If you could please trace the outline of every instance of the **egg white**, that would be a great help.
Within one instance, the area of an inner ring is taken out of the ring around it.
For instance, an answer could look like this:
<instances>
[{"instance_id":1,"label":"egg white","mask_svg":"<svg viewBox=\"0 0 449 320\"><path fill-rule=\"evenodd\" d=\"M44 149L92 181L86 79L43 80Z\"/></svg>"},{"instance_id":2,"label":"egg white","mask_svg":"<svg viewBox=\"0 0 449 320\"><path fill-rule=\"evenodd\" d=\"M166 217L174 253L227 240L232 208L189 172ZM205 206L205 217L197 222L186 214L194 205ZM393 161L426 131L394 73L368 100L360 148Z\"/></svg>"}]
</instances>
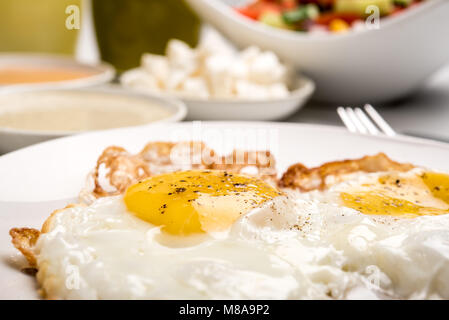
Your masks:
<instances>
[{"instance_id":1,"label":"egg white","mask_svg":"<svg viewBox=\"0 0 449 320\"><path fill-rule=\"evenodd\" d=\"M126 211L122 196L101 198L89 206L68 208L53 215L51 231L41 235L35 247L39 270L37 278L48 297L66 299L289 299L413 298L449 298L449 215L419 217L414 219L368 216L338 203L338 194L344 185L339 184L327 191L303 193L285 189L287 196L280 196L243 216L223 233L183 237L167 235L158 228L137 218ZM352 183L365 178L355 175Z\"/></svg>"}]
</instances>

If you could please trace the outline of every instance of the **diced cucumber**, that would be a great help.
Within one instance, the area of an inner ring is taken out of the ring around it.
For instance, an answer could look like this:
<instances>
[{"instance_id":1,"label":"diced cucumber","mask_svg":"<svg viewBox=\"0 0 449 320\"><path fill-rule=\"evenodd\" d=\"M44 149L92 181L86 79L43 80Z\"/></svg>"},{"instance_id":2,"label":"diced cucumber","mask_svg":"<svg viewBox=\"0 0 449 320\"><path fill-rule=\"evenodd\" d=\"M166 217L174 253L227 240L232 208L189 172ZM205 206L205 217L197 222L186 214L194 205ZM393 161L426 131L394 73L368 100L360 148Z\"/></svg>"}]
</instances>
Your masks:
<instances>
[{"instance_id":1,"label":"diced cucumber","mask_svg":"<svg viewBox=\"0 0 449 320\"><path fill-rule=\"evenodd\" d=\"M350 13L358 15L361 17L367 16L366 9L367 7L373 5L379 8L380 15L386 15L391 14L394 8L393 0L336 0L335 5L335 11L338 13Z\"/></svg>"},{"instance_id":2,"label":"diced cucumber","mask_svg":"<svg viewBox=\"0 0 449 320\"><path fill-rule=\"evenodd\" d=\"M306 5L307 10L308 18L313 20L317 18L320 14L320 10L318 6L316 5L311 3L311 4Z\"/></svg>"},{"instance_id":3,"label":"diced cucumber","mask_svg":"<svg viewBox=\"0 0 449 320\"><path fill-rule=\"evenodd\" d=\"M294 10L284 12L282 16L284 20L287 24L295 24L299 22L303 21L307 19L307 11L304 5L301 7Z\"/></svg>"},{"instance_id":4,"label":"diced cucumber","mask_svg":"<svg viewBox=\"0 0 449 320\"><path fill-rule=\"evenodd\" d=\"M290 27L285 23L281 14L276 12L271 11L267 11L263 13L262 13L260 17L259 16L259 21L267 25L278 28L282 28L286 29Z\"/></svg>"},{"instance_id":5,"label":"diced cucumber","mask_svg":"<svg viewBox=\"0 0 449 320\"><path fill-rule=\"evenodd\" d=\"M285 11L282 16L283 16L284 21L288 24L296 24L303 21L308 19L312 19L312 20L318 17L320 13L319 8L314 4L307 4L309 5L301 6L294 10Z\"/></svg>"}]
</instances>

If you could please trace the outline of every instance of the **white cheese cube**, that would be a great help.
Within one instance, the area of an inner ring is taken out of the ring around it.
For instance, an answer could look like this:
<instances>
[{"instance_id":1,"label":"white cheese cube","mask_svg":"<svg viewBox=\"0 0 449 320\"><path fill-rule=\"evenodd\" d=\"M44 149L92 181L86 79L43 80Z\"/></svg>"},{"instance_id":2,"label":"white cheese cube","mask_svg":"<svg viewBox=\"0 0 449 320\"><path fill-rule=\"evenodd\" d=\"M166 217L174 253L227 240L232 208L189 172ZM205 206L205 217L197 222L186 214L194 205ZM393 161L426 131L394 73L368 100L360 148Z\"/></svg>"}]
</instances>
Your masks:
<instances>
[{"instance_id":1,"label":"white cheese cube","mask_svg":"<svg viewBox=\"0 0 449 320\"><path fill-rule=\"evenodd\" d=\"M234 46L226 39L219 33L215 29L208 28L203 32L200 43L197 49L198 55L202 58L206 58L212 55L216 54L233 56L236 54L236 50Z\"/></svg>"},{"instance_id":2,"label":"white cheese cube","mask_svg":"<svg viewBox=\"0 0 449 320\"><path fill-rule=\"evenodd\" d=\"M255 58L251 63L249 69L249 79L257 83L264 84L272 84L276 82L280 82L284 80L286 73L286 69L279 61L277 57L274 53L270 52L263 52Z\"/></svg>"},{"instance_id":3,"label":"white cheese cube","mask_svg":"<svg viewBox=\"0 0 449 320\"><path fill-rule=\"evenodd\" d=\"M236 95L238 98L254 100L260 100L267 99L269 96L269 91L265 86L257 84L244 80L237 80L235 83L235 89Z\"/></svg>"},{"instance_id":4,"label":"white cheese cube","mask_svg":"<svg viewBox=\"0 0 449 320\"><path fill-rule=\"evenodd\" d=\"M179 90L184 82L188 77L189 76L188 72L186 72L182 70L171 70L171 72L169 75L165 84L166 85L165 87L169 92L173 92Z\"/></svg>"},{"instance_id":5,"label":"white cheese cube","mask_svg":"<svg viewBox=\"0 0 449 320\"><path fill-rule=\"evenodd\" d=\"M209 90L206 82L205 79L198 77L194 77L196 78L190 78L186 79L182 85L181 89L183 96L205 99L209 98Z\"/></svg>"},{"instance_id":6,"label":"white cheese cube","mask_svg":"<svg viewBox=\"0 0 449 320\"><path fill-rule=\"evenodd\" d=\"M250 64L261 54L261 52L260 48L254 46L250 46L242 51L239 55L239 58L249 65Z\"/></svg>"},{"instance_id":7,"label":"white cheese cube","mask_svg":"<svg viewBox=\"0 0 449 320\"><path fill-rule=\"evenodd\" d=\"M197 59L195 50L191 49L187 44L179 40L173 39L175 40L170 40L167 46L166 53L167 58L171 67L177 69L185 70L189 73L194 72L197 68Z\"/></svg>"},{"instance_id":8,"label":"white cheese cube","mask_svg":"<svg viewBox=\"0 0 449 320\"><path fill-rule=\"evenodd\" d=\"M249 75L249 65L243 60L238 58L234 60L234 62L230 68L230 73L233 78L233 79L237 80L238 79L242 79L247 80Z\"/></svg>"},{"instance_id":9,"label":"white cheese cube","mask_svg":"<svg viewBox=\"0 0 449 320\"><path fill-rule=\"evenodd\" d=\"M140 69L129 71L123 74L124 75L120 78L121 84L127 87L144 91L149 91L158 92L161 88L159 87L157 79L152 75Z\"/></svg>"},{"instance_id":10,"label":"white cheese cube","mask_svg":"<svg viewBox=\"0 0 449 320\"><path fill-rule=\"evenodd\" d=\"M167 58L163 56L151 54L144 54L142 57L142 69L154 76L157 80L163 84L166 82L170 72L170 69Z\"/></svg>"},{"instance_id":11,"label":"white cheese cube","mask_svg":"<svg viewBox=\"0 0 449 320\"><path fill-rule=\"evenodd\" d=\"M228 97L232 95L233 87L233 80L231 76L229 71L233 61L232 57L224 55L215 55L206 59L205 64L205 73L209 86L211 95L215 97Z\"/></svg>"}]
</instances>

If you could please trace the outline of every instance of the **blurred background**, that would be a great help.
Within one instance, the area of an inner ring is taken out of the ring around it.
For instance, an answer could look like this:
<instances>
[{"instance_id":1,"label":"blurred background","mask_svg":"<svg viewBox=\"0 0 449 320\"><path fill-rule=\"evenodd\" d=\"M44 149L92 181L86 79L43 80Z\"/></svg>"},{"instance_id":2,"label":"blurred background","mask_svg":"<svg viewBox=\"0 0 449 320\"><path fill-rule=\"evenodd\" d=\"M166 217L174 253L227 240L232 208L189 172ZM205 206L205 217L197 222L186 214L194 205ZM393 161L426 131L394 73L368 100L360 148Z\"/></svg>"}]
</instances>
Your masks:
<instances>
[{"instance_id":1,"label":"blurred background","mask_svg":"<svg viewBox=\"0 0 449 320\"><path fill-rule=\"evenodd\" d=\"M79 132L145 124L161 121L200 120L267 120L338 125L342 124L335 111L340 105L357 107L370 102L399 133L445 141L449 141L449 37L448 0L261 0L255 1L177 0L0 0L0 150L1 154L37 142Z\"/></svg>"}]
</instances>

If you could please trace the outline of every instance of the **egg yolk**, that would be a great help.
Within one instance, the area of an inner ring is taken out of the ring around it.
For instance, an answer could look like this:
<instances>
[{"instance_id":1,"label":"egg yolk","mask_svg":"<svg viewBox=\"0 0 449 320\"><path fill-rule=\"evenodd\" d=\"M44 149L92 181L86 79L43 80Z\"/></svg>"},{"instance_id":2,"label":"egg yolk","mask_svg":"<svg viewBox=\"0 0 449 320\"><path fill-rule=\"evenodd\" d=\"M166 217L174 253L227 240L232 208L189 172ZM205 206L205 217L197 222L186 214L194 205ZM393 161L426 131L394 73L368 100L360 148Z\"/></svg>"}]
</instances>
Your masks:
<instances>
[{"instance_id":1,"label":"egg yolk","mask_svg":"<svg viewBox=\"0 0 449 320\"><path fill-rule=\"evenodd\" d=\"M131 186L127 189L124 198L128 211L141 219L161 228L165 232L176 235L184 235L222 231L226 230L240 217L252 209L281 194L278 190L262 180L242 175L234 174L222 171L204 170L169 173L152 177Z\"/></svg>"},{"instance_id":2,"label":"egg yolk","mask_svg":"<svg viewBox=\"0 0 449 320\"><path fill-rule=\"evenodd\" d=\"M376 183L363 185L354 192L342 192L340 195L344 205L369 215L385 215L407 217L411 218L426 215L440 215L449 213L449 176L445 174L431 172L427 172L419 175L403 177L393 174L380 177Z\"/></svg>"}]
</instances>

